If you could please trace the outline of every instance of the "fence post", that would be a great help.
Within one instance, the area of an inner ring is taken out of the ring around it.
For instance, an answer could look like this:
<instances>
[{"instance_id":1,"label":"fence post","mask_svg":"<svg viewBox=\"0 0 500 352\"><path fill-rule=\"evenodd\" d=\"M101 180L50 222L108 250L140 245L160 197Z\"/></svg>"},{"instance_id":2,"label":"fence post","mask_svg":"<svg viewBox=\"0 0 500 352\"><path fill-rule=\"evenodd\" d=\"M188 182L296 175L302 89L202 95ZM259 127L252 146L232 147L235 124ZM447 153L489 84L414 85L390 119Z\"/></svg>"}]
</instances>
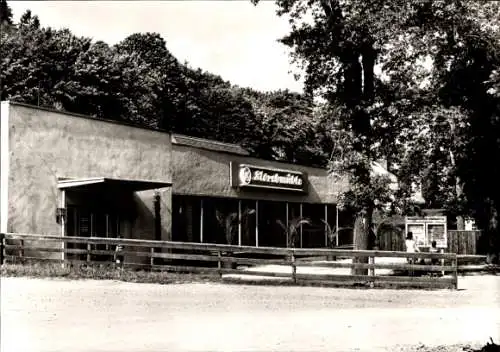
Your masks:
<instances>
[{"instance_id":1,"label":"fence post","mask_svg":"<svg viewBox=\"0 0 500 352\"><path fill-rule=\"evenodd\" d=\"M297 283L296 270L296 260L294 252L292 252L291 256L292 274L292 279L294 283Z\"/></svg>"},{"instance_id":2,"label":"fence post","mask_svg":"<svg viewBox=\"0 0 500 352\"><path fill-rule=\"evenodd\" d=\"M4 263L5 253L4 255L5 245L5 234L1 233L0 234L0 265L3 265Z\"/></svg>"},{"instance_id":3,"label":"fence post","mask_svg":"<svg viewBox=\"0 0 500 352\"><path fill-rule=\"evenodd\" d=\"M154 265L154 259L155 259L154 257L155 249L156 248L152 247L150 249L150 264L152 269Z\"/></svg>"},{"instance_id":4,"label":"fence post","mask_svg":"<svg viewBox=\"0 0 500 352\"><path fill-rule=\"evenodd\" d=\"M445 266L446 262L445 264L445 259L443 258L441 258L440 261L441 266ZM441 275L444 277L446 273L444 272L446 271L441 271ZM441 255L442 254L444 253L444 249L442 248L440 251ZM458 262L457 263L458 265Z\"/></svg>"},{"instance_id":5,"label":"fence post","mask_svg":"<svg viewBox=\"0 0 500 352\"><path fill-rule=\"evenodd\" d=\"M19 251L19 255L21 263L25 264L24 263L24 239L21 239L20 242L20 246L21 244Z\"/></svg>"},{"instance_id":6,"label":"fence post","mask_svg":"<svg viewBox=\"0 0 500 352\"><path fill-rule=\"evenodd\" d=\"M373 267L369 269L369 275L373 277L375 276L375 268ZM369 263L370 265L374 265L375 261L375 257L371 256L369 258ZM371 281L371 284L375 283L374 282L373 278Z\"/></svg>"},{"instance_id":7,"label":"fence post","mask_svg":"<svg viewBox=\"0 0 500 352\"><path fill-rule=\"evenodd\" d=\"M219 277L222 278L222 257L220 249L218 252L217 250L218 260L218 269Z\"/></svg>"},{"instance_id":8,"label":"fence post","mask_svg":"<svg viewBox=\"0 0 500 352\"><path fill-rule=\"evenodd\" d=\"M458 261L457 256L455 253L452 260L453 271L452 273L453 281L453 285L454 289L458 289Z\"/></svg>"},{"instance_id":9,"label":"fence post","mask_svg":"<svg viewBox=\"0 0 500 352\"><path fill-rule=\"evenodd\" d=\"M91 261L91 243L87 243L87 256L86 261L89 262Z\"/></svg>"}]
</instances>

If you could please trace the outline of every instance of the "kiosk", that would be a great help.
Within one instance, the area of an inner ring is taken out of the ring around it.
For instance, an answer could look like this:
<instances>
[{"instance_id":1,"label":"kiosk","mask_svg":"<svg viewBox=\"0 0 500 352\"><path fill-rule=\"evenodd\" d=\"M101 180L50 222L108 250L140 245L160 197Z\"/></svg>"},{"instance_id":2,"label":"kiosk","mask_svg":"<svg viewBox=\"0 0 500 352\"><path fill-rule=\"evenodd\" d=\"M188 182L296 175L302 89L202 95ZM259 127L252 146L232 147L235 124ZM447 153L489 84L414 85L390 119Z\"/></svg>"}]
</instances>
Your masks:
<instances>
[{"instance_id":1,"label":"kiosk","mask_svg":"<svg viewBox=\"0 0 500 352\"><path fill-rule=\"evenodd\" d=\"M426 216L424 217L405 217L405 236L408 232L412 232L415 241L418 247L424 250L428 250L431 246L432 241L436 241L436 247L443 250L447 247L447 216Z\"/></svg>"}]
</instances>

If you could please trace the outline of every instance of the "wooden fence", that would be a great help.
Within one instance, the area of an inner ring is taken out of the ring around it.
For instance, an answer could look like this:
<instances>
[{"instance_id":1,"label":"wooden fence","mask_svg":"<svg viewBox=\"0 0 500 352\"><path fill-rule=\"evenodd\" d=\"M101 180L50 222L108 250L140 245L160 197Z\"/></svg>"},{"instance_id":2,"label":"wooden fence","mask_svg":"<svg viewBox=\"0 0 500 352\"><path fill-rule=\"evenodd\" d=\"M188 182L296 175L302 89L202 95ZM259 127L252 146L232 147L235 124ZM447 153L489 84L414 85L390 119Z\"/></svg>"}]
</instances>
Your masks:
<instances>
[{"instance_id":1,"label":"wooden fence","mask_svg":"<svg viewBox=\"0 0 500 352\"><path fill-rule=\"evenodd\" d=\"M448 230L448 246L447 251L452 253L470 255L474 255L478 253L478 242L482 231L475 230L477 231L452 230Z\"/></svg>"},{"instance_id":2,"label":"wooden fence","mask_svg":"<svg viewBox=\"0 0 500 352\"><path fill-rule=\"evenodd\" d=\"M482 231L448 230L448 245L446 249L446 252L462 255L474 255L478 254L478 242ZM389 251L405 251L405 244L404 231L399 228L392 228L386 227L378 233L379 248L380 250Z\"/></svg>"},{"instance_id":3,"label":"wooden fence","mask_svg":"<svg viewBox=\"0 0 500 352\"><path fill-rule=\"evenodd\" d=\"M112 264L117 244L124 246L121 253L125 258L125 266L141 267L148 270L160 270L182 272L203 272L218 275L222 278L245 278L259 276L278 279L294 283L353 284L361 284L373 286L401 286L443 288L457 288L457 272L458 266L456 254L388 252L376 251L255 247L128 239L48 236L10 233L4 234L1 243L1 262L11 263L44 260L48 260L76 264ZM360 274L342 273L331 269L365 269ZM283 270L273 271L265 270L262 266L270 264L277 265ZM423 264L407 264L407 258L411 258L416 262L424 260ZM132 264L130 258L143 259ZM330 260L333 258L345 258L342 260ZM311 274L311 267L315 267L315 271ZM394 262L394 258L399 258L399 262Z\"/></svg>"}]
</instances>

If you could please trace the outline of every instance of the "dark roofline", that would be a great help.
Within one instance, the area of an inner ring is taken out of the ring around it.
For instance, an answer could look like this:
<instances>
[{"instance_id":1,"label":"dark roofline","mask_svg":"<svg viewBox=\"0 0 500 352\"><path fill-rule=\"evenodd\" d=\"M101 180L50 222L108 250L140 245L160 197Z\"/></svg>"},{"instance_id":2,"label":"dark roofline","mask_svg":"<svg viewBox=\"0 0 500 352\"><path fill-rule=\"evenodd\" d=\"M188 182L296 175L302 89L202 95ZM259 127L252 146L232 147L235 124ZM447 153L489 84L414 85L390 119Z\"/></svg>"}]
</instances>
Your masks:
<instances>
[{"instance_id":1,"label":"dark roofline","mask_svg":"<svg viewBox=\"0 0 500 352\"><path fill-rule=\"evenodd\" d=\"M250 152L239 144L237 144L222 142L205 138L197 137L176 133L171 133L171 140L173 145L178 145L193 148L206 150L229 154L234 155L239 155L244 156L251 157ZM196 143L200 143L202 145L193 145L189 143L186 143L181 140L177 140L176 138L188 140L192 141ZM223 148L229 148L227 149L221 149L214 147L214 145Z\"/></svg>"},{"instance_id":2,"label":"dark roofline","mask_svg":"<svg viewBox=\"0 0 500 352\"><path fill-rule=\"evenodd\" d=\"M9 100L6 100L1 102L9 104L7 105L17 106L49 112L61 114L92 120L131 127L136 128L163 133L170 134L170 131L162 129L150 127L131 122L125 121L120 121L102 118L76 113L71 112L64 110L57 110L57 109L40 106Z\"/></svg>"}]
</instances>

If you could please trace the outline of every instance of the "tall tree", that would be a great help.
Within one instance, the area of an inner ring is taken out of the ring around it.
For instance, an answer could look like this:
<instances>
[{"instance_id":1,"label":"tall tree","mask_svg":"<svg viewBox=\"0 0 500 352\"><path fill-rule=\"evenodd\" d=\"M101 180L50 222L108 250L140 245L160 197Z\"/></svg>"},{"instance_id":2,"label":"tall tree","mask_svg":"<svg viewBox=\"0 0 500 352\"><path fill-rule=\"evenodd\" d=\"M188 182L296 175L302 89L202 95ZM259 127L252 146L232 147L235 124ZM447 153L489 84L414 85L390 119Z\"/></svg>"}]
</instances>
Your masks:
<instances>
[{"instance_id":1,"label":"tall tree","mask_svg":"<svg viewBox=\"0 0 500 352\"><path fill-rule=\"evenodd\" d=\"M374 114L379 107L377 96L377 79L375 75L375 66L380 56L382 47L398 20L396 14L401 14L400 8L395 11L396 4L380 1L357 2L351 1L318 0L314 1L298 0L277 0L278 14L289 18L292 31L280 41L293 49L293 58L301 64L305 72L305 84L308 92L320 94L330 105L339 107L341 111L337 125L350 138L345 138L344 159L340 167L349 173L353 187L343 198L350 207L355 208L357 215L355 223L355 249L366 249L368 245L368 236L372 223L372 215L375 208L387 201L387 181L372 174L372 162L379 158L379 136L374 135L372 126Z\"/></svg>"},{"instance_id":2,"label":"tall tree","mask_svg":"<svg viewBox=\"0 0 500 352\"><path fill-rule=\"evenodd\" d=\"M156 82L152 88L156 97L152 102L154 110L151 112L156 120L158 127L167 130L173 129L176 121L182 119L185 113L183 103L185 99L187 91L186 81L182 66L175 57L171 54L167 48L165 40L157 33L151 33L136 33L129 36L115 46L118 53L129 55L135 55L148 65L151 71L146 74Z\"/></svg>"},{"instance_id":3,"label":"tall tree","mask_svg":"<svg viewBox=\"0 0 500 352\"><path fill-rule=\"evenodd\" d=\"M294 163L325 167L328 160L320 143L320 136L322 132L321 116L314 113L314 104L312 100L304 95L285 90L263 93L245 89L244 93L253 106L256 120L255 128L247 141L246 147L261 157Z\"/></svg>"},{"instance_id":4,"label":"tall tree","mask_svg":"<svg viewBox=\"0 0 500 352\"><path fill-rule=\"evenodd\" d=\"M68 30L54 30L50 28L40 28L37 23L32 23L32 16L30 14L25 16L24 22L13 28L4 35L0 44L2 55L0 75L1 88L1 100L10 99L47 107L59 107L64 103L65 97L63 92L59 89L61 84L68 78L76 61L82 50L86 50L90 44L90 39L76 37Z\"/></svg>"},{"instance_id":5,"label":"tall tree","mask_svg":"<svg viewBox=\"0 0 500 352\"><path fill-rule=\"evenodd\" d=\"M13 23L13 18L12 11L6 0L0 0L0 25L12 25Z\"/></svg>"},{"instance_id":6,"label":"tall tree","mask_svg":"<svg viewBox=\"0 0 500 352\"><path fill-rule=\"evenodd\" d=\"M320 95L331 105L341 110L336 128L346 143L343 147L344 160L337 167L349 173L353 187L345 196L357 211L355 231L355 247L365 249L373 210L380 203L379 194L387 195L385 188L370 171L371 162L382 156L389 157L398 168L398 174L412 181L412 170L409 166L410 156L420 156L421 167L438 169L441 162L442 176L454 190L452 198L456 204L464 200L463 193L474 192L477 177L466 161L486 148L484 137L486 124L482 123L466 143L465 131L492 117L491 105L485 95L484 82L492 72L492 48L497 47L490 33L498 29L490 23L498 23L498 3L484 7L478 2L455 1L451 2L434 1L400 2L377 0L359 2L331 0L277 0L278 14L289 18L291 26L290 33L280 41L292 49L292 58L303 65L306 90ZM439 138L423 138L411 128L416 126L422 128L427 125L431 135ZM374 74L377 67L381 74ZM474 115L483 117L474 120Z\"/></svg>"},{"instance_id":7,"label":"tall tree","mask_svg":"<svg viewBox=\"0 0 500 352\"><path fill-rule=\"evenodd\" d=\"M498 63L500 45L498 27L494 25L500 22L500 6L499 2L455 1L450 3L440 2L423 2L419 8L406 33L405 43L413 43L411 55L425 57L431 62L424 85L418 89L419 103L414 105L426 107L413 112L413 118L428 130L428 135L422 136L414 134L409 136L414 142L420 140L420 144L415 144L414 153L424 149L428 151L427 157L423 158L425 174L420 175L429 200L436 205L444 207L452 214L458 215L457 224L459 228L463 227L463 215L478 215L491 213L487 210L496 193L491 171L485 172L493 160L488 160L485 165L483 156L485 152L494 157L498 144L495 134L497 129L494 116L498 114L498 107L494 97L488 95L490 80ZM406 81L419 74L411 66L406 71L399 74L398 78L404 75ZM480 220L484 229L488 229L493 222ZM486 205L479 200L488 200Z\"/></svg>"}]
</instances>

